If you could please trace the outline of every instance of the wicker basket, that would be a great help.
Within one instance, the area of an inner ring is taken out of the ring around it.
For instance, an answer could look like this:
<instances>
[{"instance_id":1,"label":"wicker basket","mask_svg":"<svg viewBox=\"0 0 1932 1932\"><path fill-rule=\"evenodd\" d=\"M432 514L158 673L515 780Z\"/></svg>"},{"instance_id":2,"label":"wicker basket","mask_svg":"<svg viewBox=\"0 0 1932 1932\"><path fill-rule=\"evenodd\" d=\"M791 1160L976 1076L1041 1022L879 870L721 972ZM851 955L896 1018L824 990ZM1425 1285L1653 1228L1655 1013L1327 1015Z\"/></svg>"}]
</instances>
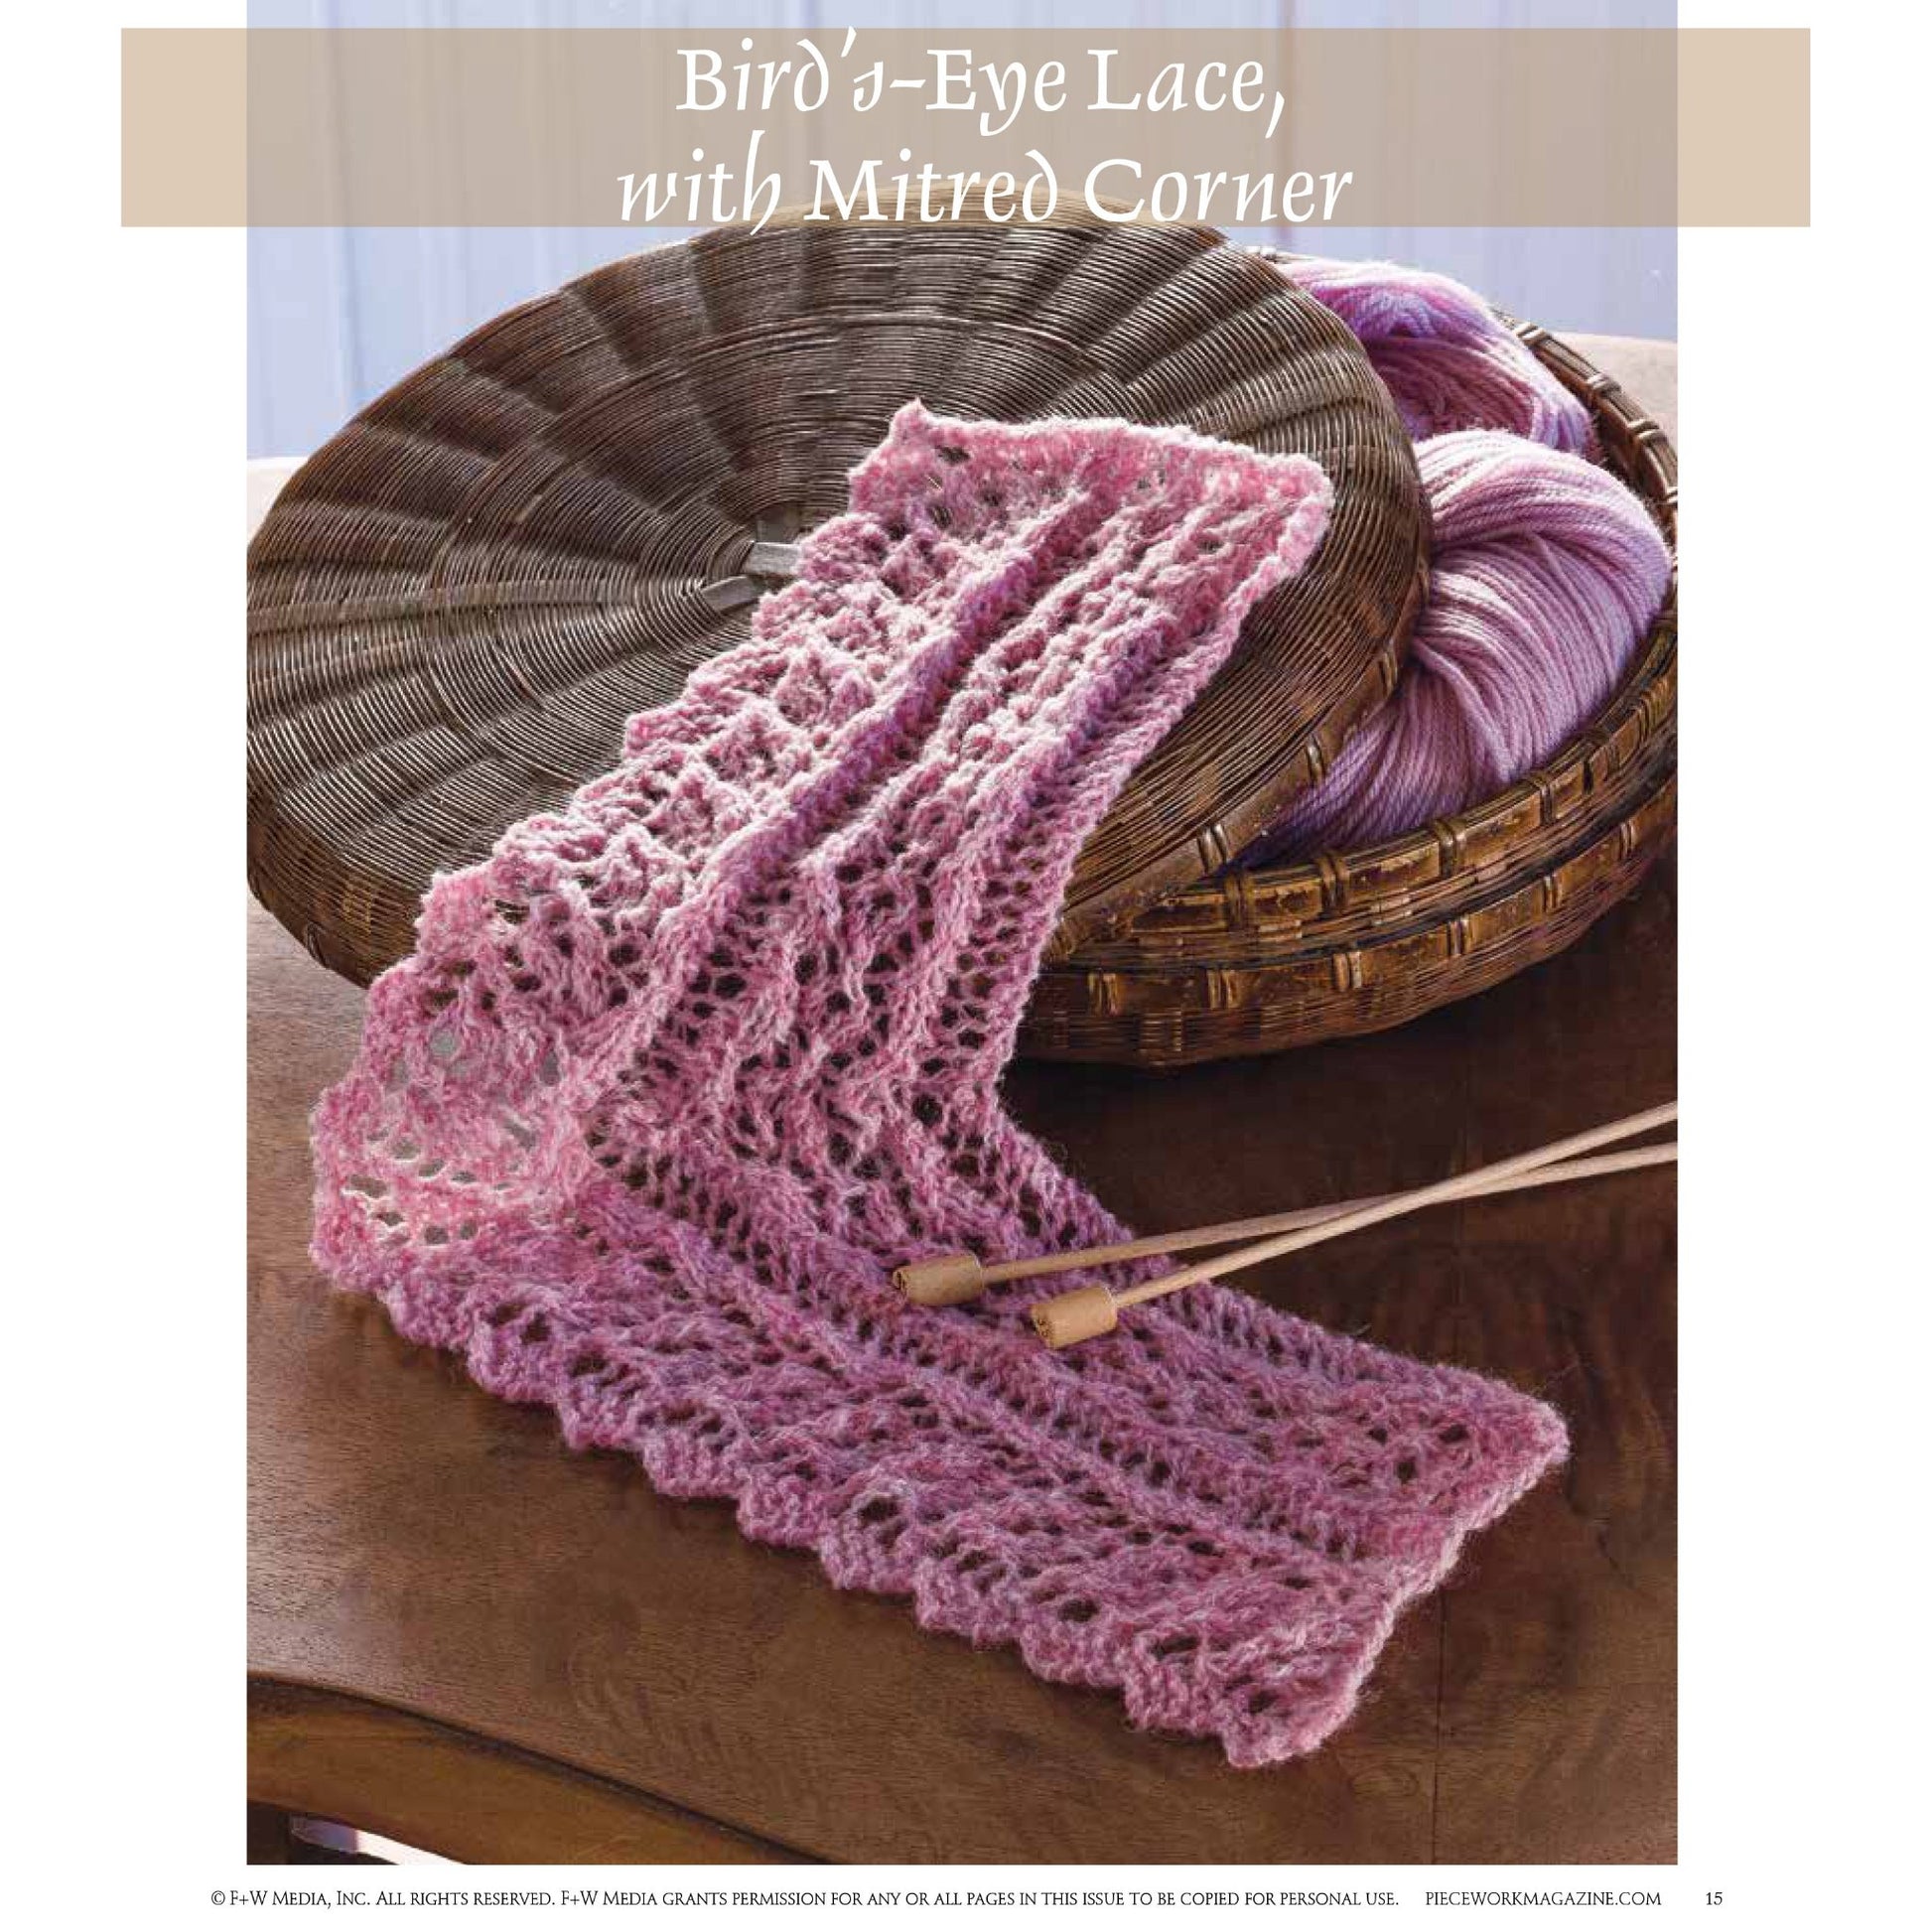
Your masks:
<instances>
[{"instance_id":1,"label":"wicker basket","mask_svg":"<svg viewBox=\"0 0 1932 1932\"><path fill-rule=\"evenodd\" d=\"M1372 848L1323 854L1310 861L1228 872L1143 912L1106 940L1061 949L1041 976L1023 1035L1022 1050L1042 1057L1169 1065L1274 1050L1388 1027L1488 987L1563 948L1640 882L1675 827L1676 610L1674 589L1640 652L1598 718L1544 767L1472 810ZM1543 329L1515 324L1522 341L1593 411L1606 462L1643 496L1676 551L1676 459L1664 432L1608 378Z\"/></svg>"},{"instance_id":2,"label":"wicker basket","mask_svg":"<svg viewBox=\"0 0 1932 1932\"><path fill-rule=\"evenodd\" d=\"M363 982L407 950L430 877L481 859L510 823L561 801L613 761L626 717L670 698L696 663L745 637L767 550L846 505L846 474L914 394L942 413L1022 419L1057 413L1179 422L1270 450L1311 453L1334 481L1337 510L1311 568L1253 612L1230 664L1132 781L1081 856L1058 937L1064 949L1226 863L1332 755L1353 723L1390 689L1426 580L1426 530L1413 450L1361 347L1337 318L1211 229L1066 222L1045 226L847 226L779 221L758 234L732 227L621 260L485 326L370 405L291 479L249 549L249 878L256 895L326 965Z\"/></svg>"},{"instance_id":3,"label":"wicker basket","mask_svg":"<svg viewBox=\"0 0 1932 1932\"><path fill-rule=\"evenodd\" d=\"M483 857L501 830L608 765L625 716L671 696L694 663L745 635L761 541L784 538L844 505L844 474L914 392L942 411L1022 418L1055 411L1184 421L1214 434L1316 455L1337 482L1337 516L1311 570L1254 614L1232 663L1139 774L1085 852L1021 1042L1035 1055L1170 1066L1387 1027L1490 985L1562 948L1639 881L1674 828L1675 600L1599 718L1542 770L1472 810L1373 848L1238 873L1227 863L1326 761L1353 721L1387 690L1424 579L1424 526L1412 451L1353 338L1268 265L1200 228L893 229L777 226L757 237L730 228L622 261L489 324L374 403L292 479L250 549L249 867L255 893L327 965L362 982L407 950L429 877ZM1675 546L1675 459L1663 433L1606 377L1540 328L1521 337L1593 411L1607 460L1643 495Z\"/></svg>"}]
</instances>

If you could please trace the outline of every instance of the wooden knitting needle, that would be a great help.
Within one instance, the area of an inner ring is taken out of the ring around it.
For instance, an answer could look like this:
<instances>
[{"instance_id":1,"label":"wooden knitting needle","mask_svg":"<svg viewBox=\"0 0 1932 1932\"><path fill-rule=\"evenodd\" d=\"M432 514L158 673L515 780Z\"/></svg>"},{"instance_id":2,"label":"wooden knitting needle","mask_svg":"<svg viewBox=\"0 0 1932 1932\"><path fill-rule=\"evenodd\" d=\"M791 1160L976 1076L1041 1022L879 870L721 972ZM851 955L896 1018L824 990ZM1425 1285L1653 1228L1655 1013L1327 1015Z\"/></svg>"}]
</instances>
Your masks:
<instances>
[{"instance_id":1,"label":"wooden knitting needle","mask_svg":"<svg viewBox=\"0 0 1932 1932\"><path fill-rule=\"evenodd\" d=\"M1674 1163L1678 1160L1678 1143L1672 1142L1546 1165L1499 1179L1477 1182L1440 1196L1440 1201L1471 1199ZM1401 1201L1395 1211L1404 1213L1433 1204L1407 1195L1382 1195L1295 1211L1266 1221L1271 1230L1285 1232L1294 1227L1323 1227L1360 1209ZM1070 1333L1057 1338L1066 1321L1057 1317L1055 1335L1047 1335L1040 1316L1063 1302L1071 1309L1076 1304L1100 1316L1099 1295L1113 1296L1102 1285L1094 1284L1034 1308L1034 1323L1054 1347L1090 1336ZM1235 1268L1246 1264L1225 1255L1201 1266L1217 1274L1232 1260ZM1115 1307L1152 1297L1152 1293L1123 1293ZM1188 1284L1167 1278L1172 1287L1148 1284L1164 1293ZM1165 1252L1181 1245L1171 1240ZM1107 1328L1094 1328L1091 1333L1107 1332Z\"/></svg>"},{"instance_id":2,"label":"wooden knitting needle","mask_svg":"<svg viewBox=\"0 0 1932 1932\"><path fill-rule=\"evenodd\" d=\"M954 1306L977 1298L987 1288L1011 1282L1221 1244L1247 1241L1322 1223L1341 1215L1396 1199L1396 1194L1380 1194L1082 1249L982 1265L975 1257L964 1252L926 1257L896 1269L892 1280L910 1303L927 1307ZM1548 1173L1541 1181L1513 1174L1499 1183L1477 1187L1476 1192L1498 1191L1620 1171L1620 1167L1579 1163L1563 1173ZM1634 1126L1618 1132L1604 1129L1596 1146L1645 1130ZM1645 1159L1620 1166L1654 1165L1657 1160L1675 1158L1644 1149Z\"/></svg>"},{"instance_id":3,"label":"wooden knitting needle","mask_svg":"<svg viewBox=\"0 0 1932 1932\"><path fill-rule=\"evenodd\" d=\"M1103 1284L1091 1283L1035 1305L1031 1311L1035 1327L1050 1347L1059 1348L1104 1334L1117 1327L1120 1311L1435 1203L1474 1195L1609 1144L1675 1121L1678 1103L1672 1102L1433 1184L1340 1210L1318 1221L1231 1251L1116 1295ZM1607 1162L1643 1167L1676 1155L1674 1144L1667 1158L1661 1150L1638 1149L1591 1167L1591 1173L1614 1172Z\"/></svg>"},{"instance_id":4,"label":"wooden knitting needle","mask_svg":"<svg viewBox=\"0 0 1932 1932\"><path fill-rule=\"evenodd\" d=\"M976 1298L984 1289L1010 1282L1227 1243L1235 1243L1314 1225L1398 1198L1394 1193L1348 1199L1081 1250L1035 1256L982 1267L973 1256L963 1253L929 1257L895 1270L894 1281L911 1303L930 1307L953 1306ZM1537 1168L1456 1193L1458 1199L1525 1189L1674 1162L1678 1155L1676 1142L1616 1154L1598 1155Z\"/></svg>"}]
</instances>

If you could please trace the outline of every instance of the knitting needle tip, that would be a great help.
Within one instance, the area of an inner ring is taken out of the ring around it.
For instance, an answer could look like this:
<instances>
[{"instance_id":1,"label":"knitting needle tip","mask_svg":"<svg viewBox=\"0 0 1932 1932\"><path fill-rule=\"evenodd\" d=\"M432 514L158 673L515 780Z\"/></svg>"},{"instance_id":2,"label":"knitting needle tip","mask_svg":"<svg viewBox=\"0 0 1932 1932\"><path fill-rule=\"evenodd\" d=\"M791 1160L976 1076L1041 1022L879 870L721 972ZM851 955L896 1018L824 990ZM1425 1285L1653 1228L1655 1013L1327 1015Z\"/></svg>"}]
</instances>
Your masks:
<instances>
[{"instance_id":1,"label":"knitting needle tip","mask_svg":"<svg viewBox=\"0 0 1932 1932\"><path fill-rule=\"evenodd\" d=\"M959 1253L925 1257L905 1264L894 1271L893 1282L909 1304L931 1308L954 1306L976 1299L984 1289L980 1264L971 1254Z\"/></svg>"},{"instance_id":2,"label":"knitting needle tip","mask_svg":"<svg viewBox=\"0 0 1932 1932\"><path fill-rule=\"evenodd\" d=\"M1104 1286L1095 1282L1035 1305L1031 1311L1032 1321L1040 1338L1051 1348L1062 1348L1109 1333L1118 1325L1118 1311L1113 1294Z\"/></svg>"}]
</instances>

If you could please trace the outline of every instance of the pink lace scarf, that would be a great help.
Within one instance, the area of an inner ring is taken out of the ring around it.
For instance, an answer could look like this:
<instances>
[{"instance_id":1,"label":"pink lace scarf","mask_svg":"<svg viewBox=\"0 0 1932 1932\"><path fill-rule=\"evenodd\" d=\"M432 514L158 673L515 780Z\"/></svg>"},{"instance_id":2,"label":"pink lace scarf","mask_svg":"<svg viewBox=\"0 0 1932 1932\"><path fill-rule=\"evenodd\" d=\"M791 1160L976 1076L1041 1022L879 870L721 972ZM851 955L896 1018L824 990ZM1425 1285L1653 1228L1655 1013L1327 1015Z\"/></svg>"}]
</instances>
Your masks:
<instances>
[{"instance_id":1,"label":"pink lace scarf","mask_svg":"<svg viewBox=\"0 0 1932 1932\"><path fill-rule=\"evenodd\" d=\"M1443 1578L1461 1544L1564 1454L1564 1428L1545 1406L1471 1373L1411 1363L1209 1286L1135 1312L1114 1337L1056 1355L1026 1322L1032 1286L942 1312L903 1306L888 1280L894 1264L928 1251L1036 1252L1124 1232L1002 1112L995 1089L1076 852L1125 779L1223 661L1251 605L1303 566L1323 532L1331 492L1314 465L1119 423L964 424L910 406L852 478L852 509L805 540L798 580L761 604L748 643L698 670L677 703L631 721L619 767L427 895L416 953L373 987L359 1059L318 1109L316 1262L345 1288L379 1296L404 1335L461 1352L483 1386L556 1409L570 1444L629 1450L667 1493L732 1497L749 1536L815 1550L835 1584L911 1597L926 1626L1019 1649L1041 1677L1117 1689L1136 1724L1218 1736L1238 1765L1309 1751L1343 1721L1402 1604Z\"/></svg>"}]
</instances>

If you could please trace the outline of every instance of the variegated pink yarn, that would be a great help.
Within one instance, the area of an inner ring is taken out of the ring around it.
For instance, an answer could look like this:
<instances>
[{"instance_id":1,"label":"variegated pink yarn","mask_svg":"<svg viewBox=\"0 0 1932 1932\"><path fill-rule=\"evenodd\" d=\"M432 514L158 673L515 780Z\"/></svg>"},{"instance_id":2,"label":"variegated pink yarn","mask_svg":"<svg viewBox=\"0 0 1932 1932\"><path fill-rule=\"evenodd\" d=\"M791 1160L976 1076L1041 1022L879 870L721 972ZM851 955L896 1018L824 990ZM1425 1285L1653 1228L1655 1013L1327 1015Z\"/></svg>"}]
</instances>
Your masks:
<instances>
[{"instance_id":1,"label":"variegated pink yarn","mask_svg":"<svg viewBox=\"0 0 1932 1932\"><path fill-rule=\"evenodd\" d=\"M1468 1372L1412 1363L1209 1284L1136 1311L1114 1335L1062 1355L1041 1347L1025 1316L1032 1284L953 1311L907 1307L889 1283L894 1265L931 1251L1039 1253L1123 1232L1000 1108L996 1088L1078 849L1126 778L1221 664L1254 601L1301 569L1323 532L1330 488L1314 465L1119 423L962 424L909 407L852 478L852 510L806 537L798 580L759 606L749 642L698 670L677 702L631 721L617 768L427 895L416 953L373 987L359 1058L316 1114L317 1263L345 1288L379 1297L405 1335L460 1352L484 1387L557 1410L569 1443L627 1450L669 1494L732 1497L748 1535L815 1551L836 1584L910 1597L922 1622L980 1643L1014 1643L1040 1676L1117 1690L1136 1723L1219 1738L1236 1764L1265 1764L1313 1748L1345 1718L1402 1605L1445 1576L1460 1546L1565 1453L1563 1424L1539 1401Z\"/></svg>"},{"instance_id":2,"label":"variegated pink yarn","mask_svg":"<svg viewBox=\"0 0 1932 1932\"><path fill-rule=\"evenodd\" d=\"M1378 843L1491 798L1554 755L1598 713L1619 681L1669 591L1671 553L1641 501L1618 479L1575 453L1588 447L1588 414L1473 293L1443 276L1379 263L1297 261L1284 270L1355 328L1411 428L1433 531L1429 594L1397 691L1346 743L1330 768L1244 857L1244 864Z\"/></svg>"},{"instance_id":3,"label":"variegated pink yarn","mask_svg":"<svg viewBox=\"0 0 1932 1932\"><path fill-rule=\"evenodd\" d=\"M1282 263L1284 274L1347 323L1386 384L1412 437L1419 441L1447 431L1481 428L1507 431L1554 449L1588 455L1595 445L1590 413L1542 363L1474 291L1442 274L1387 262L1302 258Z\"/></svg>"},{"instance_id":4,"label":"variegated pink yarn","mask_svg":"<svg viewBox=\"0 0 1932 1932\"><path fill-rule=\"evenodd\" d=\"M1672 571L1670 552L1637 496L1607 471L1512 434L1475 430L1433 437L1418 445L1418 463L1433 522L1430 588L1396 691L1351 736L1320 782L1302 795L1255 850L1254 858L1298 855L1374 844L1490 798L1557 752L1601 710L1666 596Z\"/></svg>"}]
</instances>

